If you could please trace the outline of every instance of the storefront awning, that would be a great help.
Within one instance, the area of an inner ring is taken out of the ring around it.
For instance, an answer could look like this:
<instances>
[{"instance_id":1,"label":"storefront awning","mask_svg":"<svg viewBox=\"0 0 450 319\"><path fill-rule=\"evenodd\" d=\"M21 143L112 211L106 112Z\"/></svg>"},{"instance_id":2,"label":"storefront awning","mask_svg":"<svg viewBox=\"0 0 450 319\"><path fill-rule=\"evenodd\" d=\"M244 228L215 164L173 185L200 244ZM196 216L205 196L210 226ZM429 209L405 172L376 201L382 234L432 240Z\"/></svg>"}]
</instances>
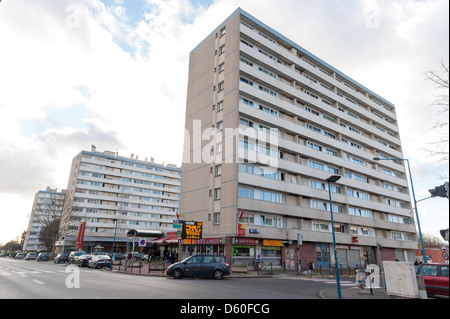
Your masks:
<instances>
[{"instance_id":1,"label":"storefront awning","mask_svg":"<svg viewBox=\"0 0 450 319\"><path fill-rule=\"evenodd\" d=\"M158 244L164 244L162 243L173 244L178 243L178 238L159 238L161 239L157 239L151 242L151 243Z\"/></svg>"}]
</instances>

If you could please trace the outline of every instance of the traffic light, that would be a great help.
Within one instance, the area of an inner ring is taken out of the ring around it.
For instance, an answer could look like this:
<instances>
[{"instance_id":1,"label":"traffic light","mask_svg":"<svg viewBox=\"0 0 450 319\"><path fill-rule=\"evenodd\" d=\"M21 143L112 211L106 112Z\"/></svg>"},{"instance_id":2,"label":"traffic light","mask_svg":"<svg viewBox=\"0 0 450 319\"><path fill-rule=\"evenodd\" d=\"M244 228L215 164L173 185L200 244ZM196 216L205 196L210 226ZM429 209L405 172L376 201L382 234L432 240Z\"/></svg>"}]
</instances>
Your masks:
<instances>
[{"instance_id":1,"label":"traffic light","mask_svg":"<svg viewBox=\"0 0 450 319\"><path fill-rule=\"evenodd\" d=\"M432 197L438 197L449 198L448 194L449 192L449 184L447 181L444 185L435 187L434 189L429 189L429 191Z\"/></svg>"}]
</instances>

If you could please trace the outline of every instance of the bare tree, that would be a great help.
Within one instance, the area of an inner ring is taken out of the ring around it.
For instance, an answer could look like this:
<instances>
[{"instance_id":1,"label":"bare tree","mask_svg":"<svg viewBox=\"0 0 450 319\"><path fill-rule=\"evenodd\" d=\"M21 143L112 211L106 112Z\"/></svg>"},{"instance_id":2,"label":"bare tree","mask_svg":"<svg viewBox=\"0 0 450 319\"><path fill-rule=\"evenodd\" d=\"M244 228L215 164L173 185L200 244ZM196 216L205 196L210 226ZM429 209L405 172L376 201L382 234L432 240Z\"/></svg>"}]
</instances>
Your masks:
<instances>
[{"instance_id":1,"label":"bare tree","mask_svg":"<svg viewBox=\"0 0 450 319\"><path fill-rule=\"evenodd\" d=\"M449 129L448 131L449 123L448 119L449 103L449 68L442 59L440 62L440 71L429 71L425 73L426 79L432 82L438 92L432 106L436 106L439 107L438 114L446 120L442 121L439 121L434 125L432 129L442 129L443 131L442 135L437 136L439 140L428 143L429 147L424 149L432 156L436 156L440 157L440 161L449 161Z\"/></svg>"},{"instance_id":2,"label":"bare tree","mask_svg":"<svg viewBox=\"0 0 450 319\"><path fill-rule=\"evenodd\" d=\"M34 214L34 222L38 223L41 227L41 230L39 234L39 240L53 253L55 248L55 244L59 237L59 227L61 220L62 210L64 197L60 194L55 193L53 194L49 194L44 198L40 198Z\"/></svg>"},{"instance_id":3,"label":"bare tree","mask_svg":"<svg viewBox=\"0 0 450 319\"><path fill-rule=\"evenodd\" d=\"M435 245L433 246L441 245L444 243L445 243L442 238L439 237L432 234L425 234L424 233L423 238L424 245Z\"/></svg>"},{"instance_id":4,"label":"bare tree","mask_svg":"<svg viewBox=\"0 0 450 319\"><path fill-rule=\"evenodd\" d=\"M35 214L34 219L40 224L41 228L39 236L39 240L54 254L56 248L55 243L68 233L69 222L75 214L75 211L69 210L63 214L63 206L72 207L72 201L66 197L62 198L60 194L52 194L52 195L42 200L39 204L39 214Z\"/></svg>"}]
</instances>

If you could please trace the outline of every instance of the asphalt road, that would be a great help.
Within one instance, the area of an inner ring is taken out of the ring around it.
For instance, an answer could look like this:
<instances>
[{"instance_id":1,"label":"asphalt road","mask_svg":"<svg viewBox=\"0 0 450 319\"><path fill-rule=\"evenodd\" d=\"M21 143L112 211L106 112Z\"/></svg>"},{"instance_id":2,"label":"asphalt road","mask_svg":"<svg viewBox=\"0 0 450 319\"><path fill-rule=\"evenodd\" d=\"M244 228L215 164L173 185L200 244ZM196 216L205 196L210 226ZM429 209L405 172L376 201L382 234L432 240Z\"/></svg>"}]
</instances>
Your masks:
<instances>
[{"instance_id":1,"label":"asphalt road","mask_svg":"<svg viewBox=\"0 0 450 319\"><path fill-rule=\"evenodd\" d=\"M0 299L165 299L240 299L319 299L318 292L325 288L330 288L329 284L300 280L265 278L226 278L222 280L217 280L206 278L185 278L178 280L168 277L154 277L133 275L113 272L97 269L80 268L74 265L56 264L52 262L44 262L17 260L8 257L0 259Z\"/></svg>"}]
</instances>

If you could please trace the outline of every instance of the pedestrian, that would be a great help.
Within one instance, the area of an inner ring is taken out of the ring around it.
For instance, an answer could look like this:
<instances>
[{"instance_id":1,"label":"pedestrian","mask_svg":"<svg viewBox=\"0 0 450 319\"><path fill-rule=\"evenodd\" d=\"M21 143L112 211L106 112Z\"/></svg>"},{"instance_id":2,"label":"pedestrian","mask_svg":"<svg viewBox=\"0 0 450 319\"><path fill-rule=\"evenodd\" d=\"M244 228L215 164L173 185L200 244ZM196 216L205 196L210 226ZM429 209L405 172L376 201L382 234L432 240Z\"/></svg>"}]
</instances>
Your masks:
<instances>
[{"instance_id":1,"label":"pedestrian","mask_svg":"<svg viewBox=\"0 0 450 319\"><path fill-rule=\"evenodd\" d=\"M127 258L129 259L127 260L130 260L132 259L132 254L130 251Z\"/></svg>"}]
</instances>

